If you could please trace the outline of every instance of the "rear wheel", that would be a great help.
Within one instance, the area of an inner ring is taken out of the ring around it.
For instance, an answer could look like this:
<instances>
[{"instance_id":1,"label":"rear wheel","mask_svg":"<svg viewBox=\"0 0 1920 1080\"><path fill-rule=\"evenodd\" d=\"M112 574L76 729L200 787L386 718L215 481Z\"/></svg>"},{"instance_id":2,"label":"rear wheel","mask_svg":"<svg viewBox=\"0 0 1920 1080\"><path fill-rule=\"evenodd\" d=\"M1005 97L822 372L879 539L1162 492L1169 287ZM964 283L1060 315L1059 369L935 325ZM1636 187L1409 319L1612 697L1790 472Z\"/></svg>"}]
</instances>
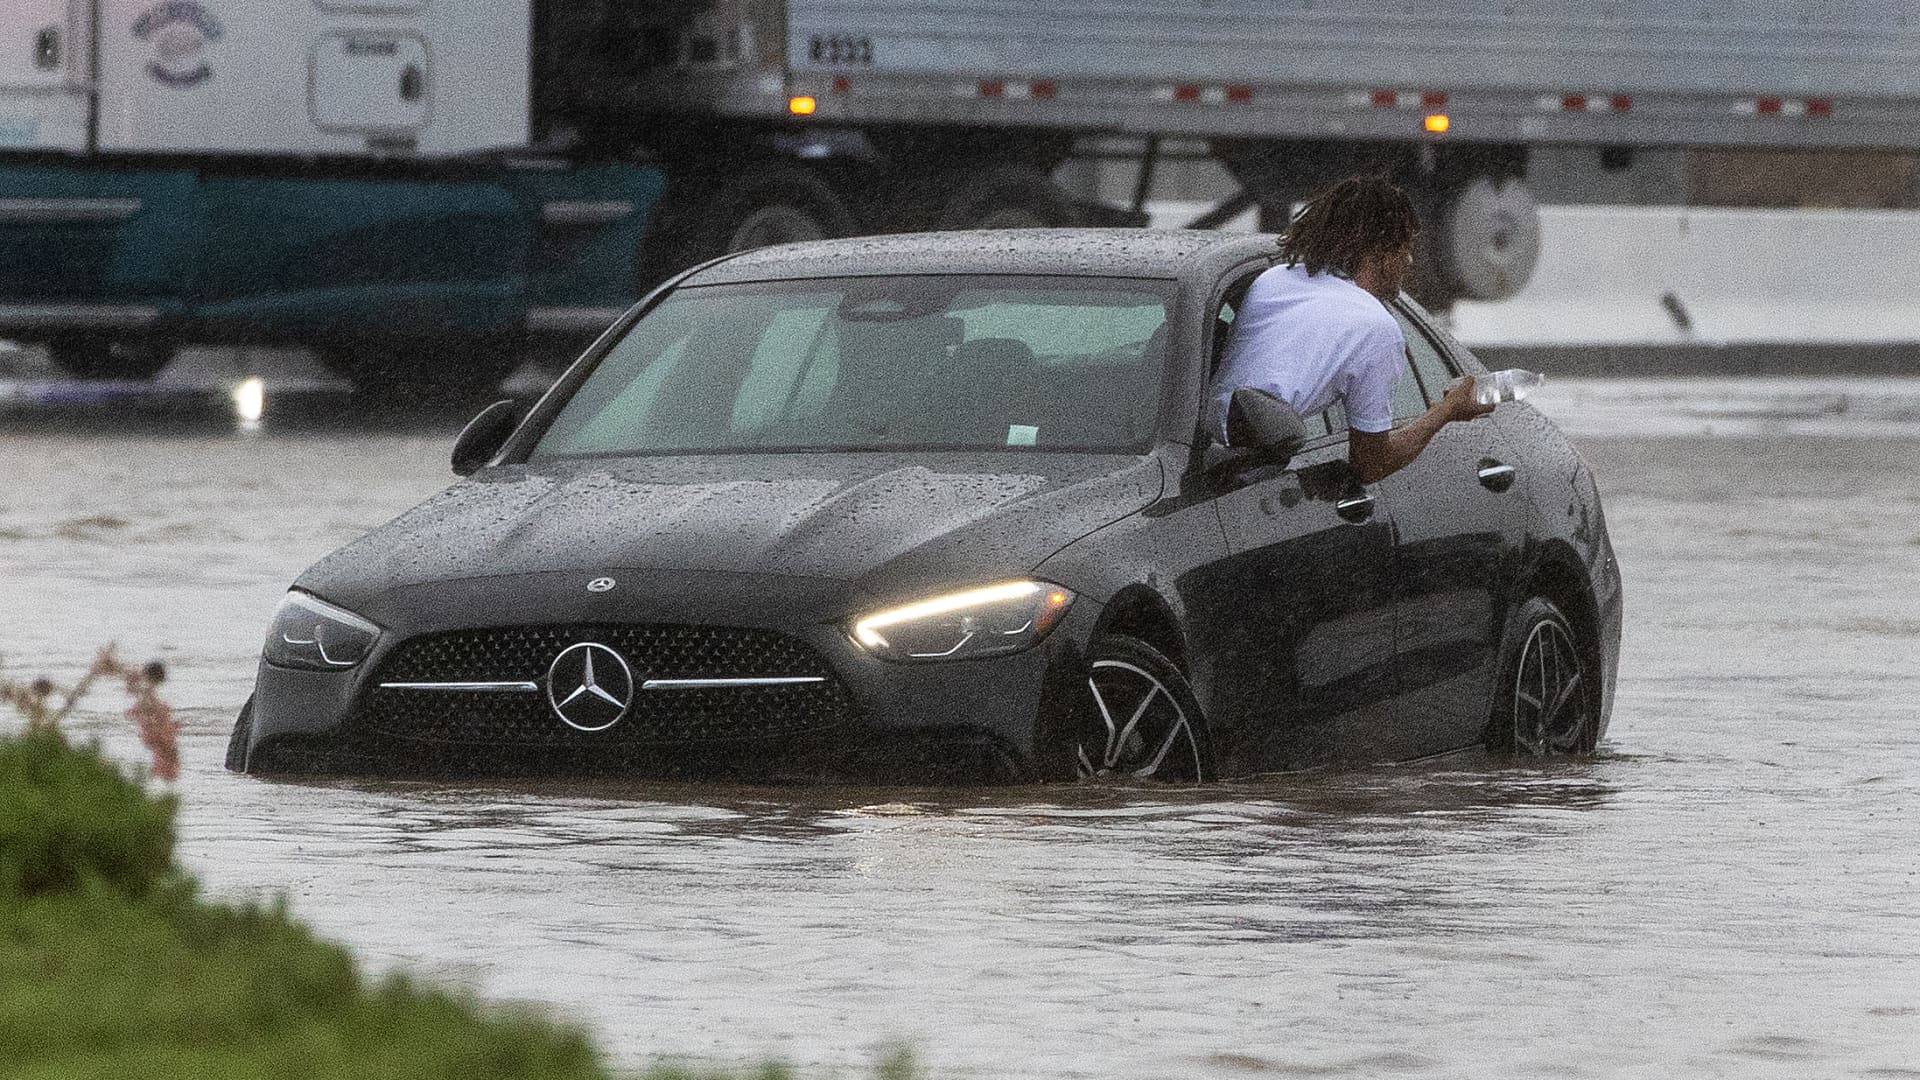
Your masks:
<instances>
[{"instance_id":1,"label":"rear wheel","mask_svg":"<svg viewBox=\"0 0 1920 1080\"><path fill-rule=\"evenodd\" d=\"M1594 750L1598 731L1597 686L1573 626L1557 606L1543 597L1534 597L1521 606L1510 619L1504 640L1487 743L1492 752L1525 757L1583 754Z\"/></svg>"},{"instance_id":2,"label":"rear wheel","mask_svg":"<svg viewBox=\"0 0 1920 1080\"><path fill-rule=\"evenodd\" d=\"M54 364L68 375L81 379L118 379L141 380L153 378L173 360L174 349L165 343L133 340L119 340L95 334L60 336L49 343L49 354Z\"/></svg>"},{"instance_id":3,"label":"rear wheel","mask_svg":"<svg viewBox=\"0 0 1920 1080\"><path fill-rule=\"evenodd\" d=\"M1177 666L1145 641L1114 634L1097 640L1088 657L1087 694L1069 730L1070 767L1075 778L1115 777L1178 783L1197 783L1214 778L1206 720L1186 678Z\"/></svg>"}]
</instances>

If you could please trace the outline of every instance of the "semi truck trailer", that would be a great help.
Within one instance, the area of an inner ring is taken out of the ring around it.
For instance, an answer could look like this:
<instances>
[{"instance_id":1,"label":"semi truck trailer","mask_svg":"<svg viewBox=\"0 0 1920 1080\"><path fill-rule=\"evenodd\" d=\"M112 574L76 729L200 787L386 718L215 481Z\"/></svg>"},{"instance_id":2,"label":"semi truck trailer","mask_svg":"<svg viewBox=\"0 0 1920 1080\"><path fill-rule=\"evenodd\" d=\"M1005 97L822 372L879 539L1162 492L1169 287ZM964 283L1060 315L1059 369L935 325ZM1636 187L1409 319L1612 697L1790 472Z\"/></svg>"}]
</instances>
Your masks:
<instances>
[{"instance_id":1,"label":"semi truck trailer","mask_svg":"<svg viewBox=\"0 0 1920 1080\"><path fill-rule=\"evenodd\" d=\"M1694 6L1457 0L1414 8L1369 0L1221 0L1185 7L1115 0L9 0L0 13L0 337L46 343L60 367L85 378L151 376L185 342L300 344L370 393L423 393L491 385L532 348L573 348L668 273L726 252L790 240L922 229L1142 223L1164 145L1204 146L1241 188L1190 224L1213 228L1253 208L1273 227L1318 186L1354 170L1386 170L1410 188L1426 221L1418 292L1432 303L1503 298L1524 286L1538 252L1538 215L1525 178L1537 147L1920 147L1920 10L1883 0ZM1110 206L1074 196L1054 180L1065 161L1092 153L1124 157L1138 172L1132 200Z\"/></svg>"}]
</instances>

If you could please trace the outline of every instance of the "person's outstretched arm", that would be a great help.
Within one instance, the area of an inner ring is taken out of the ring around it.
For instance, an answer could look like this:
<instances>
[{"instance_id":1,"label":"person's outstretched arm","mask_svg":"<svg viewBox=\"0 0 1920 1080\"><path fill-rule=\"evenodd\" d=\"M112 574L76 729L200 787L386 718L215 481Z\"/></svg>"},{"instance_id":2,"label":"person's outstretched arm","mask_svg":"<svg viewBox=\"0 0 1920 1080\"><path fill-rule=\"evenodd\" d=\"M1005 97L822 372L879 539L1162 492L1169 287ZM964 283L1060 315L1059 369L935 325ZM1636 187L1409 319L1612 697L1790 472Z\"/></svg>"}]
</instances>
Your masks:
<instances>
[{"instance_id":1,"label":"person's outstretched arm","mask_svg":"<svg viewBox=\"0 0 1920 1080\"><path fill-rule=\"evenodd\" d=\"M1452 387L1419 418L1399 429L1373 433L1350 428L1349 443L1349 463L1362 484L1376 483L1414 461L1440 429L1450 422L1470 420L1491 413L1494 406L1475 403L1473 379L1467 377Z\"/></svg>"}]
</instances>

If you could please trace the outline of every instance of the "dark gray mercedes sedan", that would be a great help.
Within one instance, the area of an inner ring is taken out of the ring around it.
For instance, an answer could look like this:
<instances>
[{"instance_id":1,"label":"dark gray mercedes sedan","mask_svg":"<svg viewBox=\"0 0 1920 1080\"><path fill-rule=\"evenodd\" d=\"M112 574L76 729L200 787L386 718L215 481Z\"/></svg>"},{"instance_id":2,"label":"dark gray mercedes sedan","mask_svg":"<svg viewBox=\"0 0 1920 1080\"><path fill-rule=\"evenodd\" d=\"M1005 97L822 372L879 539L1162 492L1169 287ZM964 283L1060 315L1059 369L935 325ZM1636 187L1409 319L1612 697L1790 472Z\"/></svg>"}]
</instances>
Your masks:
<instances>
[{"instance_id":1,"label":"dark gray mercedes sedan","mask_svg":"<svg viewBox=\"0 0 1920 1080\"><path fill-rule=\"evenodd\" d=\"M1276 258L1275 238L1131 230L1054 230L913 235L800 244L729 256L680 275L636 306L529 409L498 402L473 420L453 450L456 485L326 558L297 579L277 613L228 754L235 770L609 769L643 775L989 781L1115 776L1182 782L1335 764L1404 760L1475 748L1517 755L1590 753L1608 722L1621 628L1621 584L1592 475L1568 442L1525 402L1443 430L1417 462L1374 486L1355 482L1342 415L1284 416L1228 448L1202 428L1203 399L1245 289ZM1455 378L1485 369L1410 301L1393 305L1410 345L1395 410L1411 420Z\"/></svg>"}]
</instances>

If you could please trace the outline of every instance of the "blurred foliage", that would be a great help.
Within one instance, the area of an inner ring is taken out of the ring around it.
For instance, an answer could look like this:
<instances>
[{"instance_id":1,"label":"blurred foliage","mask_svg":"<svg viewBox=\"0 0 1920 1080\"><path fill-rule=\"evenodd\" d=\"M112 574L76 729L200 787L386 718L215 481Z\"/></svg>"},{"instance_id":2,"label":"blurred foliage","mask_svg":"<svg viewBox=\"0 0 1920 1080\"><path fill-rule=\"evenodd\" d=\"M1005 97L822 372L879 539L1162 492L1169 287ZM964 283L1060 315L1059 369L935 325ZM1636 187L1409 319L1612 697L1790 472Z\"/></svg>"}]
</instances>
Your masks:
<instances>
[{"instance_id":1,"label":"blurred foliage","mask_svg":"<svg viewBox=\"0 0 1920 1080\"><path fill-rule=\"evenodd\" d=\"M88 747L71 747L54 727L0 739L0 1073L10 1078L213 1080L266 1077L358 1080L610 1077L584 1033L532 1011L484 1006L465 993L420 985L402 976L365 979L346 950L317 938L278 905L216 906L197 897L193 881L172 863L174 800L151 794ZM785 1066L767 1065L753 1072L728 1074L663 1067L648 1072L643 1080L791 1080ZM878 1064L881 1080L919 1080L911 1055L896 1050Z\"/></svg>"},{"instance_id":2,"label":"blurred foliage","mask_svg":"<svg viewBox=\"0 0 1920 1080\"><path fill-rule=\"evenodd\" d=\"M129 897L144 897L172 872L174 800L149 794L90 749L75 749L53 728L38 728L0 742L0 896L33 896L54 891L71 890L91 882Z\"/></svg>"}]
</instances>

